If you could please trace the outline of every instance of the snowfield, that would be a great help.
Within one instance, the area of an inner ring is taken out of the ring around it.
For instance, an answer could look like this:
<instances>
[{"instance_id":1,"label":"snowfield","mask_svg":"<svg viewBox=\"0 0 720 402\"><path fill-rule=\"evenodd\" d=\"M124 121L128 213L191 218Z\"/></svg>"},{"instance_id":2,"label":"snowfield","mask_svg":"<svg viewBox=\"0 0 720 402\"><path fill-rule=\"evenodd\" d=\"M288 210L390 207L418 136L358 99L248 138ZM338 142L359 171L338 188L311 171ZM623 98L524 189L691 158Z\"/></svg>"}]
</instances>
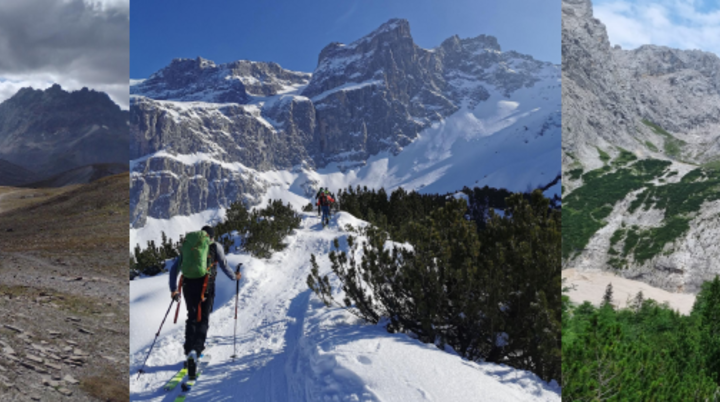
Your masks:
<instances>
[{"instance_id":1,"label":"snowfield","mask_svg":"<svg viewBox=\"0 0 720 402\"><path fill-rule=\"evenodd\" d=\"M346 226L361 227L367 224L342 211L333 217L330 225L323 230L315 213L304 214L300 228L287 239L288 247L268 260L260 260L231 249L227 260L232 267L243 262L237 325L237 358L233 359L235 284L222 274L218 276L215 309L210 319L209 344L210 365L191 392L188 400L207 401L448 401L561 401L560 389L555 382L546 383L533 374L501 365L469 362L450 351L442 351L431 345L423 344L405 334L389 334L380 326L364 325L344 310L326 307L307 287L306 280L311 268L309 261L312 253L316 255L322 274L331 271L327 256L334 238L347 238ZM170 302L167 273L154 277L140 278L130 282L130 379L131 401L168 401L180 392L179 388L167 393L161 387L182 366L185 310L182 304L178 324L173 325L174 305L145 369L146 373L137 379L137 373ZM196 230L206 217L199 214L193 219L175 223L169 235L175 238L185 230ZM147 230L168 229L164 221L148 221Z\"/></svg>"}]
</instances>

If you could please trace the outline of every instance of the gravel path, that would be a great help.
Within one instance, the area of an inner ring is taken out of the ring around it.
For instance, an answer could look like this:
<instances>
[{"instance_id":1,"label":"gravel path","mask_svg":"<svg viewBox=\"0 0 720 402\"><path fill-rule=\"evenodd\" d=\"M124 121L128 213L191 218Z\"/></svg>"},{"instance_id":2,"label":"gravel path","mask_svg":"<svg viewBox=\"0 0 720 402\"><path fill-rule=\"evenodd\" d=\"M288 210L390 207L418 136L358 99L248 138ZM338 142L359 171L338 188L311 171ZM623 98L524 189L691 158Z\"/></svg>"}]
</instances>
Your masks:
<instances>
[{"instance_id":1,"label":"gravel path","mask_svg":"<svg viewBox=\"0 0 720 402\"><path fill-rule=\"evenodd\" d=\"M605 271L567 269L562 271L562 276L565 281L562 286L574 287L568 294L573 302L578 303L588 301L595 305L600 305L608 283L613 283L614 305L621 308L627 306L629 300L635 297L638 292L642 291L645 299L653 299L660 303L667 302L670 307L686 315L690 313L696 298L695 294L672 293L665 290L653 287L645 283L620 277Z\"/></svg>"}]
</instances>

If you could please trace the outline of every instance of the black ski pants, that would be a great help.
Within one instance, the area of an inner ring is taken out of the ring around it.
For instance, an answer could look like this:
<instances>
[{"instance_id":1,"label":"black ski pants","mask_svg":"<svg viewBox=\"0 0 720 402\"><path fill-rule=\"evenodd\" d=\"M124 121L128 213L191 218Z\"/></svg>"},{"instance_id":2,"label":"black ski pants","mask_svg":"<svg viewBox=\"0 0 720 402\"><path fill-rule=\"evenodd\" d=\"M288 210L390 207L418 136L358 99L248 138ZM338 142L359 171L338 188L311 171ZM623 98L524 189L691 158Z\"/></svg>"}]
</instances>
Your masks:
<instances>
[{"instance_id":1,"label":"black ski pants","mask_svg":"<svg viewBox=\"0 0 720 402\"><path fill-rule=\"evenodd\" d=\"M205 301L201 302L201 296L204 280L204 278L191 279L183 278L183 295L185 300L187 311L187 316L185 332L185 340L184 349L185 355L189 354L191 350L195 350L200 355L204 351L207 333L209 326L209 317L212 310L215 296L213 278L209 278L206 293ZM198 309L201 308L201 320L197 321Z\"/></svg>"}]
</instances>

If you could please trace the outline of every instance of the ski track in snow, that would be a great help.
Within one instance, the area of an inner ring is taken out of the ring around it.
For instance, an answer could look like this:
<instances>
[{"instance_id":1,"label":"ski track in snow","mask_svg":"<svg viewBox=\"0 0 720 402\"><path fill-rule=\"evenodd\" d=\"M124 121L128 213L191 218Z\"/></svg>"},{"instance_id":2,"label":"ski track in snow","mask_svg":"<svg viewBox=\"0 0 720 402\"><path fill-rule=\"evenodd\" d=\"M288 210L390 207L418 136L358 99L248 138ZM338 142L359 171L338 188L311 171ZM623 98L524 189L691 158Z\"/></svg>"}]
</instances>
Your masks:
<instances>
[{"instance_id":1,"label":"ski track in snow","mask_svg":"<svg viewBox=\"0 0 720 402\"><path fill-rule=\"evenodd\" d=\"M230 266L244 263L238 302L237 338L237 358L232 360L235 298L235 284L222 274L218 275L215 309L210 318L209 345L205 352L212 356L210 364L188 397L188 401L528 401L560 401L560 390L556 383L547 384L531 373L500 365L469 362L456 355L419 342L404 334L389 334L381 326L363 325L342 309L327 308L307 287L306 279L310 271L310 254L315 253L322 274L330 272L328 253L333 239L341 237L341 248L348 233L342 229L349 223L358 228L366 223L343 212L333 216L330 225L323 230L315 213L304 214L300 228L287 239L287 249L273 254L269 260L261 260L232 251L227 255ZM185 310L183 301L177 325L173 325L174 305L140 379L137 374L170 301L167 274L134 280L130 286L130 323L131 345L130 379L131 401L173 401L181 387L169 392L162 391L162 386L182 366Z\"/></svg>"}]
</instances>

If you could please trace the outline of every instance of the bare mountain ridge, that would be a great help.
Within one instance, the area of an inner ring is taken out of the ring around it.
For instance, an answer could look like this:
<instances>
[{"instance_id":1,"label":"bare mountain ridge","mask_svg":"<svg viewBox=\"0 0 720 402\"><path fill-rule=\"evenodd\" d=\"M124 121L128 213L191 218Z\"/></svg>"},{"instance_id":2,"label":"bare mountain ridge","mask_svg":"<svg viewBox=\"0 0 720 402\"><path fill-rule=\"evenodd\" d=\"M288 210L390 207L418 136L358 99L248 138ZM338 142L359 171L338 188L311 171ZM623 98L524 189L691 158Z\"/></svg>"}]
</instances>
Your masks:
<instances>
[{"instance_id":1,"label":"bare mountain ridge","mask_svg":"<svg viewBox=\"0 0 720 402\"><path fill-rule=\"evenodd\" d=\"M0 104L0 158L34 173L35 177L26 178L5 176L0 176L0 184L11 181L15 184L25 184L31 181L36 181L84 166L107 163L127 164L128 158L128 112L122 110L104 93L86 89L72 92L64 91L58 84L43 91L30 88L23 88L12 97Z\"/></svg>"}]
</instances>

